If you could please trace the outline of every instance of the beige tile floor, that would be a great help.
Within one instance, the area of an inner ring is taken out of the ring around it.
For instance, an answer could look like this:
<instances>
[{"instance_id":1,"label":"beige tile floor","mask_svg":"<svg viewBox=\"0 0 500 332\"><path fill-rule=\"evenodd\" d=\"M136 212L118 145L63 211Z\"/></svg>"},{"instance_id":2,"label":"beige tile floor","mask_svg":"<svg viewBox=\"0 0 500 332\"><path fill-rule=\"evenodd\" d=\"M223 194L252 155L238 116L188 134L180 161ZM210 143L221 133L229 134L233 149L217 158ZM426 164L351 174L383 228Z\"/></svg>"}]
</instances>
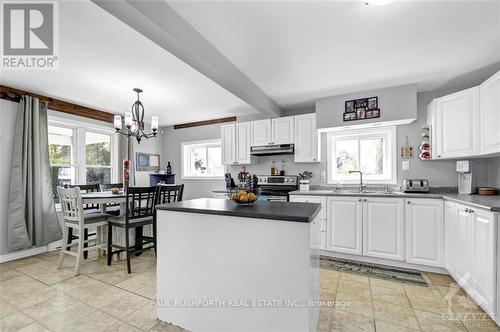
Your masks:
<instances>
[{"instance_id":1,"label":"beige tile floor","mask_svg":"<svg viewBox=\"0 0 500 332\"><path fill-rule=\"evenodd\" d=\"M155 295L155 259L150 251L132 259L133 274L127 275L125 261L114 262L111 268L107 266L105 260L92 254L83 264L81 276L73 277L74 258L67 256L63 270L55 271L59 253L55 252L0 264L0 331L176 331L185 331L178 327L156 320L153 302ZM500 330L449 276L429 273L423 273L430 287L416 286L322 269L321 274L321 297L331 305L321 307L318 331L368 331L391 332L420 331L496 331Z\"/></svg>"}]
</instances>

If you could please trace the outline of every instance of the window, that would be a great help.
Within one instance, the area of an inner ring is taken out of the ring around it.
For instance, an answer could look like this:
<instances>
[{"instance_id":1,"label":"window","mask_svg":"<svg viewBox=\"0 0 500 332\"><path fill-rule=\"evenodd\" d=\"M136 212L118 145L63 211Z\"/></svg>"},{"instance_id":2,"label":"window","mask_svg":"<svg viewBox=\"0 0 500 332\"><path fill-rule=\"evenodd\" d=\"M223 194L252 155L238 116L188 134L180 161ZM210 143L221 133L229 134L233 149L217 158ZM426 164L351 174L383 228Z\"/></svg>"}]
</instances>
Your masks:
<instances>
[{"instance_id":1,"label":"window","mask_svg":"<svg viewBox=\"0 0 500 332\"><path fill-rule=\"evenodd\" d=\"M328 184L335 184L336 182L351 183L359 183L359 174L350 174L349 171L361 171L363 174L363 181L366 183L396 183L396 151L395 147L396 131L395 127L383 127L354 131L330 132L328 135Z\"/></svg>"},{"instance_id":2,"label":"window","mask_svg":"<svg viewBox=\"0 0 500 332\"><path fill-rule=\"evenodd\" d=\"M105 127L90 125L84 122L56 118L51 116L49 119L48 134L49 150L49 157L51 172L51 181L53 189L54 199L58 204L57 187L72 184L99 183L112 183L117 176L114 172L117 172L116 158L114 154L118 149L114 148L115 141L112 129Z\"/></svg>"},{"instance_id":3,"label":"window","mask_svg":"<svg viewBox=\"0 0 500 332\"><path fill-rule=\"evenodd\" d=\"M182 156L182 178L218 178L223 177L224 171L224 167L222 164L222 159L221 144L220 140L208 140L210 141L186 142L181 144Z\"/></svg>"}]
</instances>

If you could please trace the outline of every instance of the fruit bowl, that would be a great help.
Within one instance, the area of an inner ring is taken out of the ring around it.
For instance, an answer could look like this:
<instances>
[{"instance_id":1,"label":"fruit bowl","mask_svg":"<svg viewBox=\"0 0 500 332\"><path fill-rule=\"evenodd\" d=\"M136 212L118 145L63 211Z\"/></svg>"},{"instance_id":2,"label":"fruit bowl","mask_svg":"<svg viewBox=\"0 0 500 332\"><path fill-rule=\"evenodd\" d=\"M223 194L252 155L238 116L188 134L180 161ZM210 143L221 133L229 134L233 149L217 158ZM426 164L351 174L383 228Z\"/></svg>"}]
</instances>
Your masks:
<instances>
[{"instance_id":1,"label":"fruit bowl","mask_svg":"<svg viewBox=\"0 0 500 332\"><path fill-rule=\"evenodd\" d=\"M227 189L227 197L234 202L240 206L252 206L258 199L260 195L261 191L259 188L254 190L239 189L235 188L236 189Z\"/></svg>"}]
</instances>

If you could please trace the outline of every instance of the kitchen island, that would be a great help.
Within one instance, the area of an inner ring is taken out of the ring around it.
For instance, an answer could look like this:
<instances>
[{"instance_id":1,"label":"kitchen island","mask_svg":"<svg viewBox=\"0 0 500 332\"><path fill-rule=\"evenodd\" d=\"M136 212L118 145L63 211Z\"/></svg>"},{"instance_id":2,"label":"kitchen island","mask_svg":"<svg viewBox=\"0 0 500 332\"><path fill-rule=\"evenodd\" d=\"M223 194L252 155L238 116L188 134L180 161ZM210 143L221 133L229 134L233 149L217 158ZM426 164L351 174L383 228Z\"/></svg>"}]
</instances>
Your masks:
<instances>
[{"instance_id":1,"label":"kitchen island","mask_svg":"<svg viewBox=\"0 0 500 332\"><path fill-rule=\"evenodd\" d=\"M177 325L192 331L316 331L319 309L316 305L311 305L311 301L319 300L319 257L317 252L310 247L313 225L317 220L321 204L257 201L254 206L238 206L230 200L202 198L157 206L157 313L160 320Z\"/></svg>"}]
</instances>

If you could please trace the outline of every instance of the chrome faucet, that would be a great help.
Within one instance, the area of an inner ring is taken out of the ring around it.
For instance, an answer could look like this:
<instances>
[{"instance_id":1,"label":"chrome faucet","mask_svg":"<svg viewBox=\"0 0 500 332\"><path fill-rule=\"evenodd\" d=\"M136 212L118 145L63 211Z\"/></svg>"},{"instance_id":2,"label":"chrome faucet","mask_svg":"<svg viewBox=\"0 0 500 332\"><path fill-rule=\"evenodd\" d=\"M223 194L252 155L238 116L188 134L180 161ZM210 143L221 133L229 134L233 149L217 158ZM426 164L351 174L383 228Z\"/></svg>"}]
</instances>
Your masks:
<instances>
[{"instance_id":1,"label":"chrome faucet","mask_svg":"<svg viewBox=\"0 0 500 332\"><path fill-rule=\"evenodd\" d=\"M366 187L363 183L363 173L360 171L349 171L349 173L359 173L360 177L359 191L362 192L364 191Z\"/></svg>"}]
</instances>

